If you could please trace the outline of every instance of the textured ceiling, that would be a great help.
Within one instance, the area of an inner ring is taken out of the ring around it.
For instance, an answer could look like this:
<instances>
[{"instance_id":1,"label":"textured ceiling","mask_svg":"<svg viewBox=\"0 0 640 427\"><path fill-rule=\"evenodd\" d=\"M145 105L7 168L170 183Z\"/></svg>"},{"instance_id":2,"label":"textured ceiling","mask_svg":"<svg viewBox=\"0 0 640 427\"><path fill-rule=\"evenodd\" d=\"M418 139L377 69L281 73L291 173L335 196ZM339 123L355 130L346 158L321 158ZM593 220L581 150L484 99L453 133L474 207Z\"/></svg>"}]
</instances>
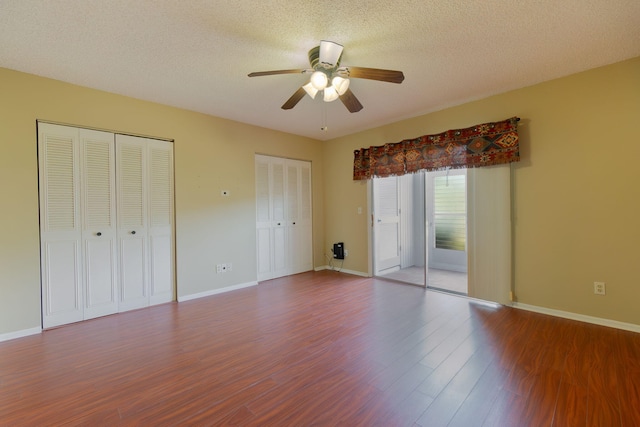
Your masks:
<instances>
[{"instance_id":1,"label":"textured ceiling","mask_svg":"<svg viewBox=\"0 0 640 427\"><path fill-rule=\"evenodd\" d=\"M124 95L148 100L321 140L330 139L473 100L640 55L640 0L469 0L337 1L173 0L0 0L0 66ZM401 85L352 78L351 89L365 107L353 115L338 101L327 103L305 97L292 111L279 108L309 77L295 74L248 78L248 72L279 69L308 68L307 51L324 39L344 44L343 65L403 70L406 79ZM326 123L328 131L319 130Z\"/></svg>"}]
</instances>

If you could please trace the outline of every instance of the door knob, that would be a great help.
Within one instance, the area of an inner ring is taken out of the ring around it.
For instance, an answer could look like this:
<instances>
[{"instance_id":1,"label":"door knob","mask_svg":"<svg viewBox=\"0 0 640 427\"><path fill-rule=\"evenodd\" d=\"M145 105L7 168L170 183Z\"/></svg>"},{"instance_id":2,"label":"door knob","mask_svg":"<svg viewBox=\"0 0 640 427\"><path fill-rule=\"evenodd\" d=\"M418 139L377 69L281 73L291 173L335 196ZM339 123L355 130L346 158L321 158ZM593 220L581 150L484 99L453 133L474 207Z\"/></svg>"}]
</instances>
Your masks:
<instances>
[{"instance_id":1,"label":"door knob","mask_svg":"<svg viewBox=\"0 0 640 427\"><path fill-rule=\"evenodd\" d=\"M101 232L97 232L96 234L98 237L102 235L102 233Z\"/></svg>"},{"instance_id":2,"label":"door knob","mask_svg":"<svg viewBox=\"0 0 640 427\"><path fill-rule=\"evenodd\" d=\"M136 231L134 230L130 232L132 233L130 234L135 235L136 233Z\"/></svg>"}]
</instances>

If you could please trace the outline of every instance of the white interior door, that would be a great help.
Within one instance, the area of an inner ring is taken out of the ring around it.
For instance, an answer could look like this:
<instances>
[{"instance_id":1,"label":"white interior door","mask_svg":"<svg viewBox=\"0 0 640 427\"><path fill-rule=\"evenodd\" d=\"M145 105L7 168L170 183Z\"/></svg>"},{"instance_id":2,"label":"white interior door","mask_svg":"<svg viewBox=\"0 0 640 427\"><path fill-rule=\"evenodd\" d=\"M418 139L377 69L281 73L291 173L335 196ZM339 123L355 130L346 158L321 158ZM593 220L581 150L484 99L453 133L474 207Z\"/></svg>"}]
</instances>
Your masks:
<instances>
[{"instance_id":1,"label":"white interior door","mask_svg":"<svg viewBox=\"0 0 640 427\"><path fill-rule=\"evenodd\" d=\"M287 225L289 261L290 261L289 274L295 274L312 270L311 211L311 170L309 162L288 160L286 164L287 170L287 189L286 193L287 207Z\"/></svg>"},{"instance_id":2,"label":"white interior door","mask_svg":"<svg viewBox=\"0 0 640 427\"><path fill-rule=\"evenodd\" d=\"M286 214L287 240L287 249L289 261L289 266L287 274L295 274L301 272L300 268L301 260L301 253L295 249L300 246L301 242L299 214L299 186L300 182L299 169L296 162L288 161L286 164L286 200L287 210Z\"/></svg>"},{"instance_id":3,"label":"white interior door","mask_svg":"<svg viewBox=\"0 0 640 427\"><path fill-rule=\"evenodd\" d=\"M313 268L312 251L311 166L310 162L300 161L261 155L256 155L256 219L257 269L258 281L268 280L274 278L310 270Z\"/></svg>"},{"instance_id":4,"label":"white interior door","mask_svg":"<svg viewBox=\"0 0 640 427\"><path fill-rule=\"evenodd\" d=\"M286 218L287 211L285 177L285 159L266 156L256 155L256 225L257 259L258 264L257 273L259 282L286 275L290 264L287 260L288 234L288 228Z\"/></svg>"},{"instance_id":5,"label":"white interior door","mask_svg":"<svg viewBox=\"0 0 640 427\"><path fill-rule=\"evenodd\" d=\"M46 328L146 306L175 299L173 264L173 146L168 142L119 135L114 139L113 133L39 123L38 147L41 218L41 241L43 324Z\"/></svg>"},{"instance_id":6,"label":"white interior door","mask_svg":"<svg viewBox=\"0 0 640 427\"><path fill-rule=\"evenodd\" d=\"M149 239L150 305L174 301L175 295L173 260L173 146L169 142L147 139L148 166L149 222L148 227Z\"/></svg>"},{"instance_id":7,"label":"white interior door","mask_svg":"<svg viewBox=\"0 0 640 427\"><path fill-rule=\"evenodd\" d=\"M39 123L38 128L38 147L40 202L42 294L43 328L47 328L83 320L84 316L84 298L82 274L82 256L81 251L82 229L80 217L80 182L78 133L76 129L61 126Z\"/></svg>"},{"instance_id":8,"label":"white interior door","mask_svg":"<svg viewBox=\"0 0 640 427\"><path fill-rule=\"evenodd\" d=\"M257 257L257 272L258 280L267 280L271 278L271 274L273 261L272 248L271 213L272 209L271 202L270 177L270 162L262 156L256 156L255 170L256 176L256 235Z\"/></svg>"},{"instance_id":9,"label":"white interior door","mask_svg":"<svg viewBox=\"0 0 640 427\"><path fill-rule=\"evenodd\" d=\"M120 311L124 311L148 306L150 302L148 284L149 273L147 269L148 250L147 245L148 232L147 227L147 196L144 183L146 167L145 143L143 139L125 135L116 135L116 177L118 196L118 225L117 230L119 255Z\"/></svg>"},{"instance_id":10,"label":"white interior door","mask_svg":"<svg viewBox=\"0 0 640 427\"><path fill-rule=\"evenodd\" d=\"M388 177L386 178L373 178L374 219L374 237L375 243L374 260L375 274L377 275L385 272L385 270L399 269L400 265L400 203L397 177Z\"/></svg>"},{"instance_id":11,"label":"white interior door","mask_svg":"<svg viewBox=\"0 0 640 427\"><path fill-rule=\"evenodd\" d=\"M83 252L85 304L84 319L89 319L118 312L116 223L115 194L115 164L114 137L112 133L82 129L78 129L80 141L82 180L82 219L83 225L82 236Z\"/></svg>"},{"instance_id":12,"label":"white interior door","mask_svg":"<svg viewBox=\"0 0 640 427\"><path fill-rule=\"evenodd\" d=\"M312 225L312 211L311 162L305 161L298 161L299 179L299 195L298 199L299 205L298 212L298 216L295 224L298 236L296 250L298 255L297 266L297 272L303 272L313 270L313 256Z\"/></svg>"},{"instance_id":13,"label":"white interior door","mask_svg":"<svg viewBox=\"0 0 640 427\"><path fill-rule=\"evenodd\" d=\"M272 276L273 278L287 275L289 266L288 255L288 230L286 218L286 208L287 210L285 187L285 159L273 158L271 162L271 183L272 214L271 221L272 243L271 247L273 260L272 269Z\"/></svg>"}]
</instances>

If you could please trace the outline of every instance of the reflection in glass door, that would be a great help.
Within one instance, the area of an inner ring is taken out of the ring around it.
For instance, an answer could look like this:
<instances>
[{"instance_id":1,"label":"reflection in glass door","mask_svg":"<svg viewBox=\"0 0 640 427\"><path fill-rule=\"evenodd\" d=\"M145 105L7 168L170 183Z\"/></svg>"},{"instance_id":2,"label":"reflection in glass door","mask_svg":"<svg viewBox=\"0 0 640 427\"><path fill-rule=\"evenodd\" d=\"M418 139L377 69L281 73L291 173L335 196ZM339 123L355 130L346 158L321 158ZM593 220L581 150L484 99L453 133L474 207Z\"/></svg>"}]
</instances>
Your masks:
<instances>
[{"instance_id":1,"label":"reflection in glass door","mask_svg":"<svg viewBox=\"0 0 640 427\"><path fill-rule=\"evenodd\" d=\"M426 207L428 227L427 249L428 255L428 287L435 288L461 294L468 294L467 265L467 236L466 169L427 172L426 177L426 186L427 202Z\"/></svg>"},{"instance_id":2,"label":"reflection in glass door","mask_svg":"<svg viewBox=\"0 0 640 427\"><path fill-rule=\"evenodd\" d=\"M373 227L374 249L374 274L395 280L461 294L467 294L467 236L466 169L411 174L399 177L377 178L373 179Z\"/></svg>"},{"instance_id":3,"label":"reflection in glass door","mask_svg":"<svg viewBox=\"0 0 640 427\"><path fill-rule=\"evenodd\" d=\"M373 227L374 249L374 274L396 280L421 286L425 286L425 215L424 211L425 189L424 174L418 173L397 177L377 178L373 179Z\"/></svg>"}]
</instances>

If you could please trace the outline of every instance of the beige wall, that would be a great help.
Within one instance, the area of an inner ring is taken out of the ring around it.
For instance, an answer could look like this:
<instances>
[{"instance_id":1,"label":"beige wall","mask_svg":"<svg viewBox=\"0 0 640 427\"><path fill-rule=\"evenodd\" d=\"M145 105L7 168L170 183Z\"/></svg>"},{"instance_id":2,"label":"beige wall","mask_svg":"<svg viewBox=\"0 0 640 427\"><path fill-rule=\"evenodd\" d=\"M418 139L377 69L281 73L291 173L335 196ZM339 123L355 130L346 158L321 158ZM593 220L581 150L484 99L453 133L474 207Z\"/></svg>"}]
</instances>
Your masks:
<instances>
[{"instance_id":1,"label":"beige wall","mask_svg":"<svg viewBox=\"0 0 640 427\"><path fill-rule=\"evenodd\" d=\"M0 215L0 335L40 327L40 289L36 119L108 130L175 139L176 247L178 292L181 297L233 285L249 283L256 279L254 153L261 153L313 161L314 265L323 265L324 229L323 210L322 143L316 141L191 112L67 84L0 68L0 194L3 200ZM233 271L216 275L214 264L233 262ZM223 189L230 190L230 197L222 198L219 192Z\"/></svg>"},{"instance_id":2,"label":"beige wall","mask_svg":"<svg viewBox=\"0 0 640 427\"><path fill-rule=\"evenodd\" d=\"M40 327L40 289L36 136L35 124L37 119L166 138L175 139L176 228L178 293L183 296L255 281L255 227L253 154L257 152L313 161L314 265L324 265L330 242L344 241L349 253L344 269L369 273L368 184L352 181L353 149L515 116L522 117L520 129L522 161L514 167L515 256L515 291L518 302L640 325L640 277L639 260L640 172L640 138L634 127L640 118L640 57L635 59L533 86L331 141L320 142L156 104L136 100L0 68L0 196L0 335ZM234 270L223 275L214 273L214 263L233 262ZM593 281L607 282L607 296L593 296ZM223 199L219 192L227 188L232 196Z\"/></svg>"},{"instance_id":3,"label":"beige wall","mask_svg":"<svg viewBox=\"0 0 640 427\"><path fill-rule=\"evenodd\" d=\"M357 215L357 206L368 206L367 185L351 180L353 149L370 146L506 118L516 115L522 118L520 128L522 161L514 166L515 262L515 296L522 303L640 325L640 249L640 168L637 163L640 158L640 57L631 60L544 83L338 139L325 143L324 155L326 243L343 240L350 253L343 268L368 273L368 215ZM603 297L593 294L593 281L606 281L607 295Z\"/></svg>"}]
</instances>

